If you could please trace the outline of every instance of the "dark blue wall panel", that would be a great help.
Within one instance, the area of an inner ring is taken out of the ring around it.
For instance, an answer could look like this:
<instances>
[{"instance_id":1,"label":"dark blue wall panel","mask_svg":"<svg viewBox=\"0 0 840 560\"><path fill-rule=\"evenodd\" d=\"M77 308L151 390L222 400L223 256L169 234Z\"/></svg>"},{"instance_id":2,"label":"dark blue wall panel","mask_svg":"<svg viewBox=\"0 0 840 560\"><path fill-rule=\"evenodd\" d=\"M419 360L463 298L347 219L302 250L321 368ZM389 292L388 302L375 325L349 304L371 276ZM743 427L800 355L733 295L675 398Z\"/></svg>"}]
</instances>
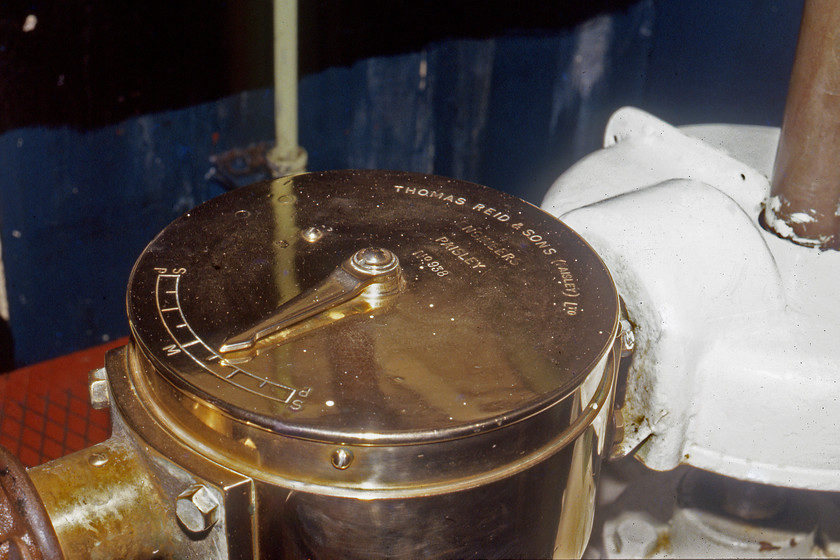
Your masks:
<instances>
[{"instance_id":1,"label":"dark blue wall panel","mask_svg":"<svg viewBox=\"0 0 840 560\"><path fill-rule=\"evenodd\" d=\"M31 363L127 334L124 300L125 286L135 258L156 233L177 216L201 202L224 191L218 183L204 179L210 168L209 157L213 153L273 137L273 94L268 90L245 94L188 109L146 116L85 133L68 129L27 128L0 134L0 224L12 329L18 363Z\"/></svg>"},{"instance_id":2,"label":"dark blue wall panel","mask_svg":"<svg viewBox=\"0 0 840 560\"><path fill-rule=\"evenodd\" d=\"M357 59L305 75L300 84L301 143L309 152L310 170L374 166L437 173L484 183L537 203L553 179L578 158L599 147L606 118L621 105L637 105L676 123L720 121L778 125L780 121L802 3L779 0L708 2L701 0L638 0L569 26L490 36L441 37L406 51ZM66 126L17 128L0 134L0 230L17 364L32 363L127 334L123 300L126 281L133 261L151 237L177 215L224 190L209 175L211 155L273 139L271 89L253 90L172 111L150 113L93 129L79 130Z\"/></svg>"},{"instance_id":3,"label":"dark blue wall panel","mask_svg":"<svg viewBox=\"0 0 840 560\"><path fill-rule=\"evenodd\" d=\"M538 203L551 179L575 160L600 146L603 127L610 113L620 106L642 102L657 6L652 0L644 0L616 13L600 15L577 26L534 35L512 35L486 39L454 39L431 43L418 52L362 60L346 68L334 68L301 80L301 143L310 151L310 168L365 167L396 168L447 175L480 182Z\"/></svg>"},{"instance_id":4,"label":"dark blue wall panel","mask_svg":"<svg viewBox=\"0 0 840 560\"><path fill-rule=\"evenodd\" d=\"M645 81L644 106L653 110L664 119L679 124L715 121L778 126L781 121L802 9L802 0L740 0L734 1L672 0L657 2L657 14L650 63L651 71Z\"/></svg>"}]
</instances>

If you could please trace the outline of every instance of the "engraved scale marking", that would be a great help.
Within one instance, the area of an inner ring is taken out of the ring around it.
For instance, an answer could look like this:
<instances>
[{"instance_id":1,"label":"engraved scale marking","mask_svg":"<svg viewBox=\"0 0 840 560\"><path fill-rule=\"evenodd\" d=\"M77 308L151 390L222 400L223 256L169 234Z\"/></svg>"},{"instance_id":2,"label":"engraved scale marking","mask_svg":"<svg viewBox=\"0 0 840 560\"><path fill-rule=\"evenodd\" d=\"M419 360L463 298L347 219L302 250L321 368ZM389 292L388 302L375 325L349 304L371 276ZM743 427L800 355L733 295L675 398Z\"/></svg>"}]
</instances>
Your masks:
<instances>
[{"instance_id":1,"label":"engraved scale marking","mask_svg":"<svg viewBox=\"0 0 840 560\"><path fill-rule=\"evenodd\" d=\"M297 389L259 377L245 370L222 363L222 357L211 347L201 339L188 323L180 303L180 274L158 273L155 284L155 297L160 319L171 339L183 353L203 369L215 377L241 389L270 399L289 404L296 393ZM197 345L206 350L210 357L201 360L193 351L188 349ZM207 364L212 361L219 361L219 367L233 370L229 373L221 373L216 371ZM273 391L283 394L283 397L261 390L267 386ZM234 377L241 378L241 382L232 381ZM173 311L177 311L177 316L173 316ZM163 315L168 312L169 318ZM169 323L178 323L173 326Z\"/></svg>"}]
</instances>

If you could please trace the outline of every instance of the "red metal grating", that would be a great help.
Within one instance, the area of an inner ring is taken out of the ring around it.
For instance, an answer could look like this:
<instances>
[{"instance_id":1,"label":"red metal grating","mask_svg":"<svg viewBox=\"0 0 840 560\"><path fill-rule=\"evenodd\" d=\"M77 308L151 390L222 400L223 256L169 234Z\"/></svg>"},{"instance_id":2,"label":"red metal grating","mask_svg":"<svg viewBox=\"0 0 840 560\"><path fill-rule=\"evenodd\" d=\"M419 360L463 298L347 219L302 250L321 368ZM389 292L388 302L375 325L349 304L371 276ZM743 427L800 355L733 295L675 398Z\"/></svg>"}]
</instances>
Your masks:
<instances>
[{"instance_id":1,"label":"red metal grating","mask_svg":"<svg viewBox=\"0 0 840 560\"><path fill-rule=\"evenodd\" d=\"M102 441L110 435L110 419L107 411L92 410L89 403L87 377L90 370L103 366L105 351L126 343L128 339L121 339L104 345L0 375L0 443L20 458L25 465L34 466Z\"/></svg>"}]
</instances>

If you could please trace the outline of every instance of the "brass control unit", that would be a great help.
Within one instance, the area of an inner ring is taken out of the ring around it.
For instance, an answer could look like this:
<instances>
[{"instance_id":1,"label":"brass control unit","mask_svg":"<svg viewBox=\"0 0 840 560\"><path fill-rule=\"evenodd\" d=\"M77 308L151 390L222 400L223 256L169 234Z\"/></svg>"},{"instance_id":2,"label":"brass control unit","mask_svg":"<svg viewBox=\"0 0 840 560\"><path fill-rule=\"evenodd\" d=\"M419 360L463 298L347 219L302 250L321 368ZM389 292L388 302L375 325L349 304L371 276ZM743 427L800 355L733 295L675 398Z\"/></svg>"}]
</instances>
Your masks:
<instances>
[{"instance_id":1,"label":"brass control unit","mask_svg":"<svg viewBox=\"0 0 840 560\"><path fill-rule=\"evenodd\" d=\"M616 366L619 302L611 277L593 250L568 227L530 204L480 185L435 176L385 171L338 171L297 175L238 189L201 205L170 224L141 254L130 277L127 300L132 343L109 354L98 380L106 379L115 435L103 444L29 471L66 558L342 558L567 557L581 554L589 536L598 463L608 447ZM93 510L77 497L110 494Z\"/></svg>"}]
</instances>

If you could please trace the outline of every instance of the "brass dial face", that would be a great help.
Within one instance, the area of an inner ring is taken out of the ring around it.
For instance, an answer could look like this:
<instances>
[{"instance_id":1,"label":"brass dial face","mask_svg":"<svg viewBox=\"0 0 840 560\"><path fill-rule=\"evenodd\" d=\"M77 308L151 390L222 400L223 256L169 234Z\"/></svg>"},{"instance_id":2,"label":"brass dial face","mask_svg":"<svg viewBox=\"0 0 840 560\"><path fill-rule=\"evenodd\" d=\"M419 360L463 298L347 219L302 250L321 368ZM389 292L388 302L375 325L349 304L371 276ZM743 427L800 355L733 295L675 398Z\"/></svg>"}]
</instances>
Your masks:
<instances>
[{"instance_id":1,"label":"brass dial face","mask_svg":"<svg viewBox=\"0 0 840 560\"><path fill-rule=\"evenodd\" d=\"M383 171L339 171L298 175L242 188L207 202L176 220L154 239L139 258L131 275L127 300L130 325L139 349L161 375L185 392L237 418L283 434L323 441L394 443L451 439L506 425L548 407L572 393L611 346L617 329L618 299L609 273L590 247L563 223L520 199L474 184L435 176Z\"/></svg>"}]
</instances>

